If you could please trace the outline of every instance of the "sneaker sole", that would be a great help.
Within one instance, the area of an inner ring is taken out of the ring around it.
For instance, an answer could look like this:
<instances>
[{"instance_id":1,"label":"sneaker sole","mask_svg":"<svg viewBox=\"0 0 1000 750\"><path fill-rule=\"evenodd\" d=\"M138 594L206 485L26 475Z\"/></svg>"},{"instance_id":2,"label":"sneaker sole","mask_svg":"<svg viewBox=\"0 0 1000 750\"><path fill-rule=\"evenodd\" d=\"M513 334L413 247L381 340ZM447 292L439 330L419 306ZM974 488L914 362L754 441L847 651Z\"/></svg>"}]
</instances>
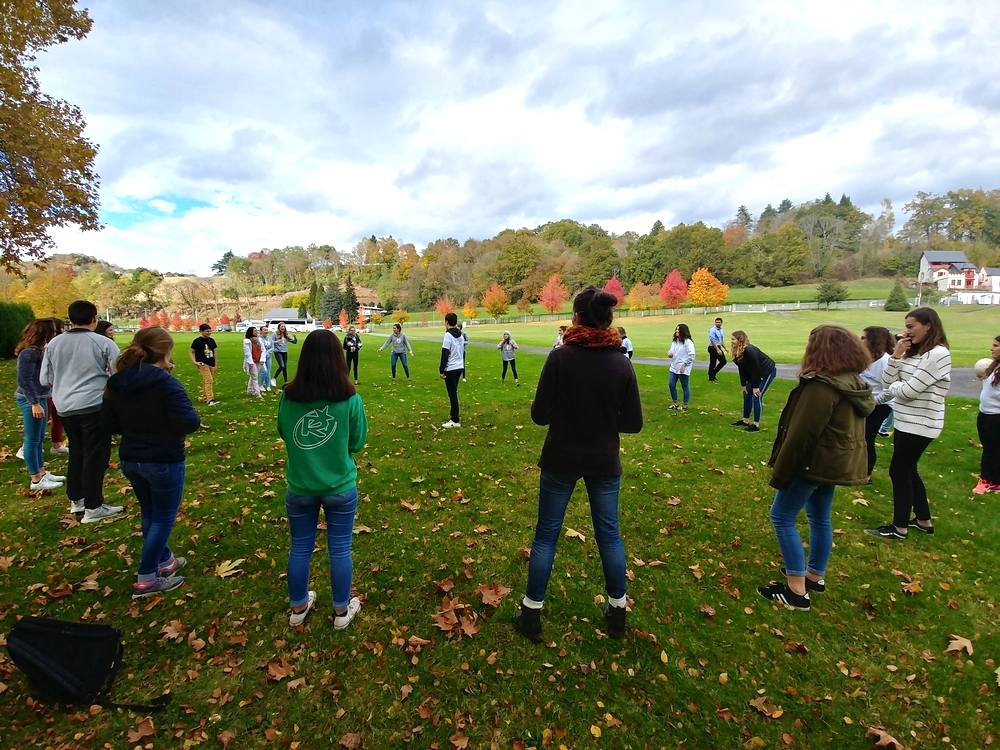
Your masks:
<instances>
[{"instance_id":1,"label":"sneaker sole","mask_svg":"<svg viewBox=\"0 0 1000 750\"><path fill-rule=\"evenodd\" d=\"M135 600L160 594L164 594L174 590L183 585L183 580L178 584L169 588L153 590L147 592L137 593L133 592L131 599Z\"/></svg>"},{"instance_id":2,"label":"sneaker sole","mask_svg":"<svg viewBox=\"0 0 1000 750\"><path fill-rule=\"evenodd\" d=\"M125 516L124 511L118 513L100 517L96 518L88 518L85 516L80 522L86 524L91 523L96 523L107 520L116 520Z\"/></svg>"}]
</instances>

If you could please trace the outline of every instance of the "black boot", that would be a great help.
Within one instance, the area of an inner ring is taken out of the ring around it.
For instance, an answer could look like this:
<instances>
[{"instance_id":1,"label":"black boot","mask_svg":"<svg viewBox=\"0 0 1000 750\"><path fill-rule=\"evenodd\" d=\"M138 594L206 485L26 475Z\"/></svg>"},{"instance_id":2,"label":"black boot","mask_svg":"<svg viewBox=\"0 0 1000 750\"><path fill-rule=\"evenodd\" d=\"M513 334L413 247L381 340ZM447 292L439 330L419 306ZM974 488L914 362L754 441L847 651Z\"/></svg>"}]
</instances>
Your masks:
<instances>
[{"instance_id":1,"label":"black boot","mask_svg":"<svg viewBox=\"0 0 1000 750\"><path fill-rule=\"evenodd\" d=\"M625 634L626 611L626 607L618 607L606 604L602 611L607 624L610 636L616 638L620 638Z\"/></svg>"},{"instance_id":2,"label":"black boot","mask_svg":"<svg viewBox=\"0 0 1000 750\"><path fill-rule=\"evenodd\" d=\"M521 605L515 615L515 626L518 631L533 642L538 643L542 641L540 615L540 610L532 609Z\"/></svg>"}]
</instances>

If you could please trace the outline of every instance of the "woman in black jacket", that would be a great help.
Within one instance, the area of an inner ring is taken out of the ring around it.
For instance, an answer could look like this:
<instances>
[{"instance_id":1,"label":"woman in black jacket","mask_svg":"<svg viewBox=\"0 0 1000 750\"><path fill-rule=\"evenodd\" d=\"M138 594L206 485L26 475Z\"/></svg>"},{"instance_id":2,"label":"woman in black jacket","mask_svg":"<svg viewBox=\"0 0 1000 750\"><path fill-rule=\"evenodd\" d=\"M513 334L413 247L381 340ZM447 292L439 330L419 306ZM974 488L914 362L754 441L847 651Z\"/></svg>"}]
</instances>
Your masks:
<instances>
[{"instance_id":1,"label":"woman in black jacket","mask_svg":"<svg viewBox=\"0 0 1000 750\"><path fill-rule=\"evenodd\" d=\"M567 506L579 479L584 480L590 504L596 542L601 557L608 600L603 612L610 636L619 638L624 634L626 615L626 557L619 529L618 505L622 468L619 452L619 433L639 433L643 424L636 374L630 362L619 354L621 336L610 326L617 297L592 286L579 293L573 303L573 326L564 334L563 345L551 352L545 361L531 408L532 421L548 428L538 464L540 468L538 516L529 563L526 591L514 621L519 632L535 642L541 641L541 611Z\"/></svg>"},{"instance_id":2,"label":"woman in black jacket","mask_svg":"<svg viewBox=\"0 0 1000 750\"><path fill-rule=\"evenodd\" d=\"M743 426L746 432L758 432L763 406L762 397L776 376L777 372L774 361L758 348L750 343L745 331L739 330L731 335L731 351L732 359L738 367L744 400L743 418L733 423L734 426ZM748 423L752 409L753 415L753 424Z\"/></svg>"},{"instance_id":3,"label":"woman in black jacket","mask_svg":"<svg viewBox=\"0 0 1000 750\"><path fill-rule=\"evenodd\" d=\"M200 419L183 387L170 373L174 366L171 356L174 341L166 330L155 326L140 330L116 362L116 371L107 382L103 406L105 419L112 432L122 434L119 450L121 469L132 485L141 511L141 524L144 540L137 580L133 587L133 599L168 591L181 585L185 579L173 574L187 562L181 557L175 557L167 543L175 522L183 494L185 474L185 436L199 429Z\"/></svg>"}]
</instances>

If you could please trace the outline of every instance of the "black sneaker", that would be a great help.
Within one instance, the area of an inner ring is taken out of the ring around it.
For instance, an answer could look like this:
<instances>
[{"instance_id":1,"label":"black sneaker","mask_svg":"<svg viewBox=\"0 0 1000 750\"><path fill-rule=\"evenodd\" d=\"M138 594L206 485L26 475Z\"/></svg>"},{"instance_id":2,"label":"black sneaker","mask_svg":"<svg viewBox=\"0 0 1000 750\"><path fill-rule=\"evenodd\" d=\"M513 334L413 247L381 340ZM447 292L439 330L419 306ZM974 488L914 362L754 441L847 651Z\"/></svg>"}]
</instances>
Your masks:
<instances>
[{"instance_id":1,"label":"black sneaker","mask_svg":"<svg viewBox=\"0 0 1000 750\"><path fill-rule=\"evenodd\" d=\"M799 595L791 591L788 587L786 583L776 583L769 586L757 588L757 592L764 598L784 605L789 608L795 609L801 611L810 611L811 604L808 591L803 595Z\"/></svg>"},{"instance_id":2,"label":"black sneaker","mask_svg":"<svg viewBox=\"0 0 1000 750\"><path fill-rule=\"evenodd\" d=\"M514 619L516 630L533 642L538 643L542 641L540 615L540 610L532 609L521 605L517 611Z\"/></svg>"},{"instance_id":3,"label":"black sneaker","mask_svg":"<svg viewBox=\"0 0 1000 750\"><path fill-rule=\"evenodd\" d=\"M926 534L930 535L934 535L934 525L927 526L920 524L915 517L909 521L908 526L910 528L914 528Z\"/></svg>"},{"instance_id":4,"label":"black sneaker","mask_svg":"<svg viewBox=\"0 0 1000 750\"><path fill-rule=\"evenodd\" d=\"M819 593L825 593L825 579L821 579L818 581L814 581L805 576L805 583L807 591L811 591ZM786 572L784 566L780 570L781 576L786 576Z\"/></svg>"},{"instance_id":5,"label":"black sneaker","mask_svg":"<svg viewBox=\"0 0 1000 750\"><path fill-rule=\"evenodd\" d=\"M606 604L603 609L603 614L609 631L609 635L614 638L620 638L625 635L626 607L619 607Z\"/></svg>"},{"instance_id":6,"label":"black sneaker","mask_svg":"<svg viewBox=\"0 0 1000 750\"><path fill-rule=\"evenodd\" d=\"M869 535L886 539L906 539L908 534L900 532L893 524L888 524L872 529L866 529L865 533Z\"/></svg>"},{"instance_id":7,"label":"black sneaker","mask_svg":"<svg viewBox=\"0 0 1000 750\"><path fill-rule=\"evenodd\" d=\"M748 423L741 419L736 421L732 423L731 422L732 426L741 426L745 427L749 424Z\"/></svg>"},{"instance_id":8,"label":"black sneaker","mask_svg":"<svg viewBox=\"0 0 1000 750\"><path fill-rule=\"evenodd\" d=\"M745 432L759 432L760 430L759 426L758 426L754 424L748 424L744 429Z\"/></svg>"}]
</instances>

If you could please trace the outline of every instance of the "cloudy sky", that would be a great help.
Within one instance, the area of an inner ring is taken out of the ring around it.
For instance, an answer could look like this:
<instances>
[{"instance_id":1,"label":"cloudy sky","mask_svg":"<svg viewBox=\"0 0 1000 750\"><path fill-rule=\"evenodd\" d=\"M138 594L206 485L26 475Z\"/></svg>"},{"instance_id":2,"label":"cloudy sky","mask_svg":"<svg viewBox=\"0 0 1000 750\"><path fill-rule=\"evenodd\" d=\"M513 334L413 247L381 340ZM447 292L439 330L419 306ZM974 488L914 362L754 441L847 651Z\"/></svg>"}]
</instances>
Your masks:
<instances>
[{"instance_id":1,"label":"cloudy sky","mask_svg":"<svg viewBox=\"0 0 1000 750\"><path fill-rule=\"evenodd\" d=\"M103 232L57 231L59 252L82 252L121 264L203 274L229 248L241 256L264 247L329 243L347 251L364 235L391 236L420 248L437 238L488 238L500 231L568 217L615 231L647 232L654 221L723 224L744 203L755 213L786 197L797 202L844 192L872 212L884 197L894 201L898 227L905 218L902 207L918 191L1000 187L1000 5L980 2L662 2L527 2L267 0L97 0L86 4L95 22L88 39L63 45L40 56L44 88L81 106L100 151Z\"/></svg>"}]
</instances>

